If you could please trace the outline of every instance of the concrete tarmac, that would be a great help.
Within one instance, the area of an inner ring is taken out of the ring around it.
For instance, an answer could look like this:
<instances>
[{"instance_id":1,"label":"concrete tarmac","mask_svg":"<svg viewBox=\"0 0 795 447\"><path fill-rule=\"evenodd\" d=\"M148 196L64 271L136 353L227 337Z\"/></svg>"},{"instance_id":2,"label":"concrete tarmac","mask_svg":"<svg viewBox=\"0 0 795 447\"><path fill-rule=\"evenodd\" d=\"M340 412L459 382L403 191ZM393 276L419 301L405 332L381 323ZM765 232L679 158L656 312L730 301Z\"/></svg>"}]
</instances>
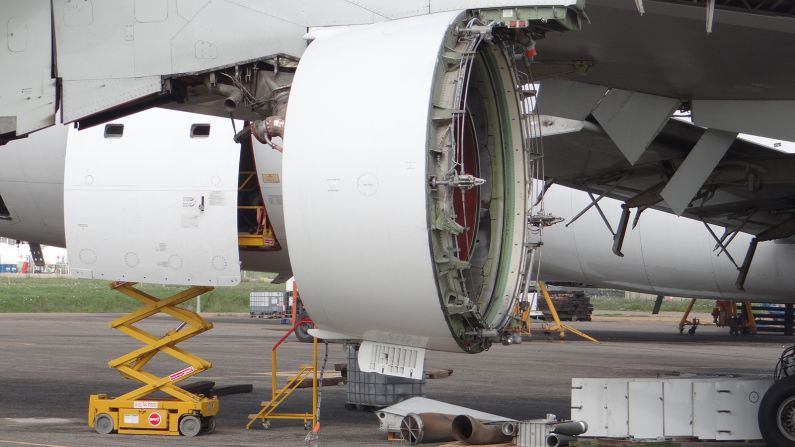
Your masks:
<instances>
[{"instance_id":1,"label":"concrete tarmac","mask_svg":"<svg viewBox=\"0 0 795 447\"><path fill-rule=\"evenodd\" d=\"M253 383L254 393L222 397L216 433L193 438L128 435L99 435L85 424L90 393L122 394L138 386L107 366L107 361L141 346L107 325L117 314L0 314L0 446L82 447L89 446L303 446L306 433L300 421L274 421L270 431L257 426L245 431L248 414L257 412L261 401L270 399L270 349L288 327L273 321L252 319L242 315L206 315L216 328L179 346L213 362L215 366L195 379L214 380L219 385ZM517 419L539 418L550 412L566 419L569 415L570 382L572 377L654 377L659 374L676 373L770 375L782 349L792 343L794 338L775 335L730 337L727 329L702 326L694 337L677 333L675 315L656 317L614 312L572 325L603 341L597 345L579 340L571 333L564 342L538 335L520 345L493 347L490 351L476 355L430 352L425 362L428 368L454 368L454 374L448 379L429 380L426 387L427 397ZM346 394L344 386L324 387L321 412L321 446L359 446L390 445L372 413L345 410ZM291 336L280 351L280 369L291 370L311 361L311 345L296 342ZM284 411L301 412L310 409L310 391L297 390ZM184 365L159 355L150 371L163 375L181 369ZM174 327L174 321L164 317L150 319L142 327L159 335ZM329 345L328 371L346 359L341 345Z\"/></svg>"}]
</instances>

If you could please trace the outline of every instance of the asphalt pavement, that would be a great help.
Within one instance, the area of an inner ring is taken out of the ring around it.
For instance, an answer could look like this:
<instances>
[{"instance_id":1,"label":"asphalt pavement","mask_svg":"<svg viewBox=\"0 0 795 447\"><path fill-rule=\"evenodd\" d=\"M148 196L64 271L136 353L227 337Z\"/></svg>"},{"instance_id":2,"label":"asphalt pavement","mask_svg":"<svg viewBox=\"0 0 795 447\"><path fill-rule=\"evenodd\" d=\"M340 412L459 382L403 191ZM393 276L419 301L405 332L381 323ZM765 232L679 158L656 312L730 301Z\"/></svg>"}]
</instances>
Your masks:
<instances>
[{"instance_id":1,"label":"asphalt pavement","mask_svg":"<svg viewBox=\"0 0 795 447\"><path fill-rule=\"evenodd\" d=\"M141 346L107 325L117 314L0 314L0 446L80 447L85 446L303 446L306 433L300 421L274 421L269 431L258 426L246 431L247 415L259 410L259 403L270 396L270 349L288 327L273 320L251 319L244 315L205 315L216 328L179 346L213 362L215 366L195 379L215 381L218 385L253 384L254 393L223 396L215 433L192 438L131 435L98 435L86 423L89 394L121 395L137 386L106 365L108 360ZM570 383L572 377L645 377L681 373L758 375L770 374L782 349L792 343L794 338L775 335L730 337L727 329L702 326L694 336L678 334L675 314L652 317L631 313L616 312L599 314L593 321L572 324L603 342L595 345L570 335L563 342L537 331L530 341L510 346L494 346L490 351L474 355L438 352L427 353L426 368L454 369L452 377L427 381L426 397L517 419L533 419L552 413L564 418L569 416ZM320 440L326 446L396 445L386 440L373 413L345 410L346 394L344 385L323 388ZM311 345L289 339L279 351L280 370L289 371L311 361ZM302 412L311 408L310 391L298 389L283 411ZM161 356L152 363L152 372L165 375L185 366ZM141 326L155 333L164 333L175 326L173 320L157 316ZM346 362L342 345L329 345L328 369L333 371L333 364Z\"/></svg>"}]
</instances>

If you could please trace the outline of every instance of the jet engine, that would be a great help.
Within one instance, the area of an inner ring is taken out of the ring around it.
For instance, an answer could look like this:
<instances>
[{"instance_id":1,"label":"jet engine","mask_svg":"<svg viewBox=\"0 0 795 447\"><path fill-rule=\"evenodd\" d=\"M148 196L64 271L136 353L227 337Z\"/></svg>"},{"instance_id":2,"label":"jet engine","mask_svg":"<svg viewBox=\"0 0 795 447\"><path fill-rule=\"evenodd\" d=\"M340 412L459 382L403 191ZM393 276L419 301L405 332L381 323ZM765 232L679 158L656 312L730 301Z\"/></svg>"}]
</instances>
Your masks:
<instances>
[{"instance_id":1,"label":"jet engine","mask_svg":"<svg viewBox=\"0 0 795 447\"><path fill-rule=\"evenodd\" d=\"M301 296L318 327L316 335L328 339L363 339L379 346L371 354L379 357L410 355L390 345L476 353L489 348L507 321L526 261L527 189L527 114L522 113L524 87L514 63L526 54L513 33L502 35L475 16L457 12L436 14L346 29L339 32L319 34L302 56L292 84L284 132L283 184L285 221L291 262Z\"/></svg>"},{"instance_id":2,"label":"jet engine","mask_svg":"<svg viewBox=\"0 0 795 447\"><path fill-rule=\"evenodd\" d=\"M580 10L555 5L435 13L365 25L311 28L306 38L312 41L301 57L279 54L233 66L165 77L159 102L170 108L245 120L240 131L231 123L239 151L226 148L227 135L211 129L210 121L185 115L175 119L165 111L152 112L153 119L140 115L88 129L132 110L111 107L81 119L64 157L53 159L55 171L64 173L63 196L55 195L53 208L64 208L64 225L50 237L24 234L10 227L23 220L34 222L37 210L23 210L16 195L6 194L10 208L0 209L4 233L66 244L76 276L98 279L216 286L237 284L242 261L243 268L279 272L281 280L294 272L304 302L324 339L364 340L360 352L373 361L361 369L408 376L421 372L423 348L480 353L501 336L529 263L526 239L529 188L538 152L531 134L529 98L534 94L527 70L536 39L548 32L579 28Z\"/></svg>"}]
</instances>

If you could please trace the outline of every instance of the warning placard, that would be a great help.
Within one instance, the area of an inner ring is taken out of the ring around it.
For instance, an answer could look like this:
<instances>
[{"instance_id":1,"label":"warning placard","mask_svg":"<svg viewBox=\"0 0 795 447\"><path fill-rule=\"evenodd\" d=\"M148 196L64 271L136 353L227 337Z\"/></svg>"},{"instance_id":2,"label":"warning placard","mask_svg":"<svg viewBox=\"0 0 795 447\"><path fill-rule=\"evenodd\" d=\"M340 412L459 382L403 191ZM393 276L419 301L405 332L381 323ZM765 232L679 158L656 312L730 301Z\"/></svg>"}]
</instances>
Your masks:
<instances>
[{"instance_id":1,"label":"warning placard","mask_svg":"<svg viewBox=\"0 0 795 447\"><path fill-rule=\"evenodd\" d=\"M158 402L156 401L134 401L133 406L133 408L138 409L157 409L158 407Z\"/></svg>"},{"instance_id":2,"label":"warning placard","mask_svg":"<svg viewBox=\"0 0 795 447\"><path fill-rule=\"evenodd\" d=\"M151 413L148 418L149 425L156 426L160 425L161 421L161 417L159 413Z\"/></svg>"},{"instance_id":3,"label":"warning placard","mask_svg":"<svg viewBox=\"0 0 795 447\"><path fill-rule=\"evenodd\" d=\"M194 367L190 366L182 370L176 372L170 375L169 378L172 382L176 380L186 376L194 372Z\"/></svg>"},{"instance_id":4,"label":"warning placard","mask_svg":"<svg viewBox=\"0 0 795 447\"><path fill-rule=\"evenodd\" d=\"M140 415L134 414L124 414L123 417L123 423L126 425L138 425L140 421L139 416Z\"/></svg>"}]
</instances>

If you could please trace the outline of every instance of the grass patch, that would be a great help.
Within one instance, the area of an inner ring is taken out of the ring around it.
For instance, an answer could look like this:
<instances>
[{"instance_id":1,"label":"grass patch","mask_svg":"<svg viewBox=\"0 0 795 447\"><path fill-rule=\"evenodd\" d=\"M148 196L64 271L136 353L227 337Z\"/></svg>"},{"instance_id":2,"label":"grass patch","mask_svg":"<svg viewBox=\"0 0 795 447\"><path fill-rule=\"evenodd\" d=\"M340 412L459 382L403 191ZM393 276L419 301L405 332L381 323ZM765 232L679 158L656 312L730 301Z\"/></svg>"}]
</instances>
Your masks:
<instances>
[{"instance_id":1,"label":"grass patch","mask_svg":"<svg viewBox=\"0 0 795 447\"><path fill-rule=\"evenodd\" d=\"M128 312L140 307L140 303L135 300L110 289L107 281L83 280L67 278L49 278L2 276L0 280L0 313L24 312L109 313ZM249 295L251 291L284 291L284 284L272 284L260 281L243 282L236 287L220 287L202 296L202 312L249 312ZM169 296L183 289L182 287L145 284L139 286L143 291L160 298ZM191 300L183 305L188 308L195 308L195 300Z\"/></svg>"},{"instance_id":2,"label":"grass patch","mask_svg":"<svg viewBox=\"0 0 795 447\"><path fill-rule=\"evenodd\" d=\"M138 302L110 289L107 281L89 280L80 280L71 278L19 277L11 275L2 275L0 279L0 313L22 313L49 312L72 313L111 313L128 312L140 307ZM233 287L220 287L202 296L202 312L249 312L249 295L251 291L284 291L284 284L269 284L267 276L257 275L246 275L251 279ZM591 298L594 308L601 311L634 311L651 313L654 303L653 299L640 298L628 299L624 297L623 292L600 290L600 294ZM166 297L180 291L181 287L144 284L138 286L144 291L158 297ZM676 298L670 301L666 297L660 310L666 311L685 312L689 300ZM694 311L699 312L711 312L714 300L697 300ZM195 309L195 303L193 299L183 305L188 308Z\"/></svg>"},{"instance_id":3,"label":"grass patch","mask_svg":"<svg viewBox=\"0 0 795 447\"><path fill-rule=\"evenodd\" d=\"M595 296L590 298L595 310L606 311L634 311L651 313L654 306L654 300L642 298L634 299L628 299L623 297L611 296ZM689 304L689 299L674 298L672 301L665 297L661 307L661 311L684 312ZM712 311L715 302L712 300L705 299L701 300L697 300L692 311L699 312L704 312L708 313Z\"/></svg>"}]
</instances>

